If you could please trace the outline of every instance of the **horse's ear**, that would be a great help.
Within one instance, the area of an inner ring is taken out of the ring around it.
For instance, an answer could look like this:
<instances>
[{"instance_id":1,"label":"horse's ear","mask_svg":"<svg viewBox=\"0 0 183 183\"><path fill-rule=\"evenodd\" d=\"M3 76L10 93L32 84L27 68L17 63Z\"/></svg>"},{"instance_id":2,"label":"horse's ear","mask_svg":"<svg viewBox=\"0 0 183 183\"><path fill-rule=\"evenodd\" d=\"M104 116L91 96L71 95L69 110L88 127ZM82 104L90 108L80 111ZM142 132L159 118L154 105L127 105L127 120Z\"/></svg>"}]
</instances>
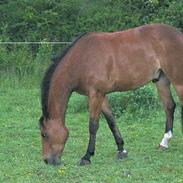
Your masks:
<instances>
[{"instance_id":1,"label":"horse's ear","mask_svg":"<svg viewBox=\"0 0 183 183\"><path fill-rule=\"evenodd\" d=\"M39 126L40 128L44 127L44 123L43 120L44 122L44 117L42 115L39 120Z\"/></svg>"}]
</instances>

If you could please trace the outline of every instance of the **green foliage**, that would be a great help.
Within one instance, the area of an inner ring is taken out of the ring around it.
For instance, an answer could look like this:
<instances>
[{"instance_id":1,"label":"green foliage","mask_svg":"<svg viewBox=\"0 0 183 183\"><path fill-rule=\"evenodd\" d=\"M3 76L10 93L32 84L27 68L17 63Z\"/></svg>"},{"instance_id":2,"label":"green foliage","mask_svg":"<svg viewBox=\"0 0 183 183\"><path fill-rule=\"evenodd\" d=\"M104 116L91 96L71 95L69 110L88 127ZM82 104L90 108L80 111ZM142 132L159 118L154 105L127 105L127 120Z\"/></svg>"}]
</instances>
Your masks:
<instances>
[{"instance_id":1,"label":"green foliage","mask_svg":"<svg viewBox=\"0 0 183 183\"><path fill-rule=\"evenodd\" d=\"M41 45L38 49L37 53L36 54L32 53L32 50L26 45L15 45L7 46L1 45L0 48L0 72L3 73L9 73L14 74L20 78L24 78L32 75L37 76L41 76L41 75L46 68L50 62L51 53L51 49L50 45Z\"/></svg>"},{"instance_id":2,"label":"green foliage","mask_svg":"<svg viewBox=\"0 0 183 183\"><path fill-rule=\"evenodd\" d=\"M62 1L54 0L47 0L49 1L39 0L32 1L26 0L16 0L12 1L1 1L0 8L1 15L0 28L0 33L11 41L37 41L45 39L55 41L68 41L80 33L87 31L112 31L121 30L136 26L155 22L166 23L176 26L178 28L182 29L183 21L183 1L177 0L140 0L142 1L134 0L102 0L98 1L94 0L66 0Z\"/></svg>"},{"instance_id":3,"label":"green foliage","mask_svg":"<svg viewBox=\"0 0 183 183\"><path fill-rule=\"evenodd\" d=\"M178 28L182 31L183 31L183 1L177 1L173 0L175 1L169 1L171 2L167 1L166 9L165 7L164 10L161 6L159 13L155 18L154 21L157 22L164 22L164 23L172 25Z\"/></svg>"},{"instance_id":4,"label":"green foliage","mask_svg":"<svg viewBox=\"0 0 183 183\"><path fill-rule=\"evenodd\" d=\"M57 40L62 40L66 39L69 40L69 37L72 37L73 30L75 25L73 24L76 20L77 16L76 16L79 11L81 1L67 0L63 1L51 0L46 1L42 0L28 1L30 0L15 0L13 1L9 1L1 4L0 7L1 16L0 27L0 32L8 37L13 41L37 41L45 39L52 40L52 41Z\"/></svg>"},{"instance_id":5,"label":"green foliage","mask_svg":"<svg viewBox=\"0 0 183 183\"><path fill-rule=\"evenodd\" d=\"M160 105L156 90L154 85L147 85L143 87L134 91L127 92L121 93L113 93L109 95L109 99L113 113L118 117L125 115L126 115L126 113L136 114L147 115L146 113L149 111L153 111L158 110L156 109L160 107Z\"/></svg>"}]
</instances>

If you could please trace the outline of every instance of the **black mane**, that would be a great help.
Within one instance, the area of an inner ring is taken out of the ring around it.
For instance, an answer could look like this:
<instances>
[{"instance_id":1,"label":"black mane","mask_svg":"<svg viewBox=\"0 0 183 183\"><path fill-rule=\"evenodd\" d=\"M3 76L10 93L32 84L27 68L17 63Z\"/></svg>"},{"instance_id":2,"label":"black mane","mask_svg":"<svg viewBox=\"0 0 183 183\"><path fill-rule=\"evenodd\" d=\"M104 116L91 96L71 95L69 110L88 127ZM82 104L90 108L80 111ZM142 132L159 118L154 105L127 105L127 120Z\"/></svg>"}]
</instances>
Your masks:
<instances>
[{"instance_id":1,"label":"black mane","mask_svg":"<svg viewBox=\"0 0 183 183\"><path fill-rule=\"evenodd\" d=\"M44 116L45 118L49 118L48 105L48 95L50 87L51 80L54 72L58 65L61 61L63 57L67 54L71 47L73 47L74 44L82 37L87 33L84 33L82 34L78 37L77 37L75 41L67 47L64 50L61 55L58 56L52 59L53 62L52 63L48 68L47 71L46 71L42 81L41 90L41 98L42 112L42 116ZM43 118L44 117L41 117L40 120L40 124L42 124Z\"/></svg>"}]
</instances>

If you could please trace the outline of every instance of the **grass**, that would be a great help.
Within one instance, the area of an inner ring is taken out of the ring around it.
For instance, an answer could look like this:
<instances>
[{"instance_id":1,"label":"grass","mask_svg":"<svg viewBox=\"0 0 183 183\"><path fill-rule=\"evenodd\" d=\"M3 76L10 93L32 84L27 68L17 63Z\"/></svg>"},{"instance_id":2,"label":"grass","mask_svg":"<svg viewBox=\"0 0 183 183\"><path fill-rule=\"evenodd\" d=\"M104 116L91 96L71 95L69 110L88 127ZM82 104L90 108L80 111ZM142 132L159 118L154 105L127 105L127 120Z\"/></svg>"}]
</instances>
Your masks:
<instances>
[{"instance_id":1,"label":"grass","mask_svg":"<svg viewBox=\"0 0 183 183\"><path fill-rule=\"evenodd\" d=\"M82 167L78 166L78 162L84 154L86 150L88 139L88 116L87 112L80 112L74 113L72 109L77 106L80 99L76 94L72 98L69 107L69 111L67 115L67 125L70 131L70 136L65 148L62 160L64 165L57 167L45 165L41 159L41 147L38 123L38 119L40 115L40 111L39 90L35 87L21 87L17 84L13 89L10 87L5 87L2 83L0 93L0 167L0 182L5 183L40 183L45 182L83 183L87 182L98 183L119 183L154 182L163 183L167 182L176 183L183 183L183 137L180 128L180 115L177 108L174 127L174 137L171 142L169 150L163 151L156 149L163 135L165 115L161 109L156 110L156 112L142 111L138 114L126 114L118 119L118 125L126 143L125 146L129 153L128 158L118 161L116 158L116 146L113 138L106 124L105 120L101 118L99 131L97 135L96 154L92 159L92 164L88 166Z\"/></svg>"}]
</instances>

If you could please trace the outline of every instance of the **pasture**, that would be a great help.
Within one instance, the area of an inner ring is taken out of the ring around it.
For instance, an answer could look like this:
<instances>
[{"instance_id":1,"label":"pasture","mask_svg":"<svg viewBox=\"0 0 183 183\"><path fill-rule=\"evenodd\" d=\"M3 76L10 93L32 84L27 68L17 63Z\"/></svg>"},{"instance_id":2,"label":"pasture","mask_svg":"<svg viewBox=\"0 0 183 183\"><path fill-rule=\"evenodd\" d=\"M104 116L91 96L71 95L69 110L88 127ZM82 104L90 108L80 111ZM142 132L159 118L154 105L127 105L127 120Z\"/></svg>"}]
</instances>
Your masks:
<instances>
[{"instance_id":1,"label":"pasture","mask_svg":"<svg viewBox=\"0 0 183 183\"><path fill-rule=\"evenodd\" d=\"M112 135L103 116L100 119L100 127L97 134L96 148L96 152L95 156L91 158L93 164L82 167L78 165L80 159L86 151L88 140L88 115L86 98L74 93L70 100L66 117L66 121L70 134L63 153L61 166L48 166L42 160L42 152L40 132L38 121L41 115L40 88L40 81L46 68L50 62L50 56L59 54L66 43L74 40L80 33L87 32L113 32L119 30L124 30L141 25L153 23L160 23L172 25L182 32L183 30L183 1L178 0L172 1L168 0L164 1L157 0L141 1L113 1L109 0L93 1L86 1L82 0L74 1L46 1L42 0L32 1L11 1L1 0L0 5L1 18L0 25L0 42L14 42L7 45L3 43L0 46L0 183L102 183L178 183L183 183L183 134L181 133L180 118L180 105L174 91L174 96L176 100L177 106L175 113L174 130L174 135L169 145L169 150L163 151L157 148L164 134L165 122L165 115L162 107L159 101L156 90L152 83L138 90L120 94L118 93L110 94L110 103L118 125L125 142L125 148L128 152L128 158L121 160L116 160L117 148ZM18 41L23 42L27 41L40 42L65 42L64 45L56 44L42 44L38 45L28 44L14 44ZM171 48L169 53L171 58L173 52Z\"/></svg>"},{"instance_id":2,"label":"pasture","mask_svg":"<svg viewBox=\"0 0 183 183\"><path fill-rule=\"evenodd\" d=\"M30 84L29 80L24 81L25 84L20 84L15 78L5 81L1 80L0 101L0 163L0 182L6 183L15 182L13 183L44 182L62 182L66 183L75 182L109 183L138 182L156 182L160 183L168 182L183 183L183 145L182 134L180 128L180 110L179 105L176 110L174 129L174 136L170 143L170 148L165 151L156 149L164 133L165 116L162 108L157 106L153 109L146 106L141 106L135 105L135 101L132 99L122 116L117 115L117 124L126 142L125 147L129 151L128 158L120 161L116 159L116 146L114 140L105 120L101 117L99 130L97 136L96 153L92 160L92 164L84 167L78 166L78 162L85 152L88 140L88 114L86 109L85 111L86 102L84 98L74 93L69 104L66 121L70 131L70 135L62 159L62 165L57 167L49 166L44 163L41 158L41 147L40 134L38 122L40 115L40 93L38 84ZM125 98L126 94L122 94L124 99L124 106L129 101ZM148 101L148 97L144 94L144 99ZM76 123L83 123L77 127ZM148 90L142 89L142 93ZM115 98L114 93L111 98ZM139 99L143 100L143 96Z\"/></svg>"}]
</instances>

